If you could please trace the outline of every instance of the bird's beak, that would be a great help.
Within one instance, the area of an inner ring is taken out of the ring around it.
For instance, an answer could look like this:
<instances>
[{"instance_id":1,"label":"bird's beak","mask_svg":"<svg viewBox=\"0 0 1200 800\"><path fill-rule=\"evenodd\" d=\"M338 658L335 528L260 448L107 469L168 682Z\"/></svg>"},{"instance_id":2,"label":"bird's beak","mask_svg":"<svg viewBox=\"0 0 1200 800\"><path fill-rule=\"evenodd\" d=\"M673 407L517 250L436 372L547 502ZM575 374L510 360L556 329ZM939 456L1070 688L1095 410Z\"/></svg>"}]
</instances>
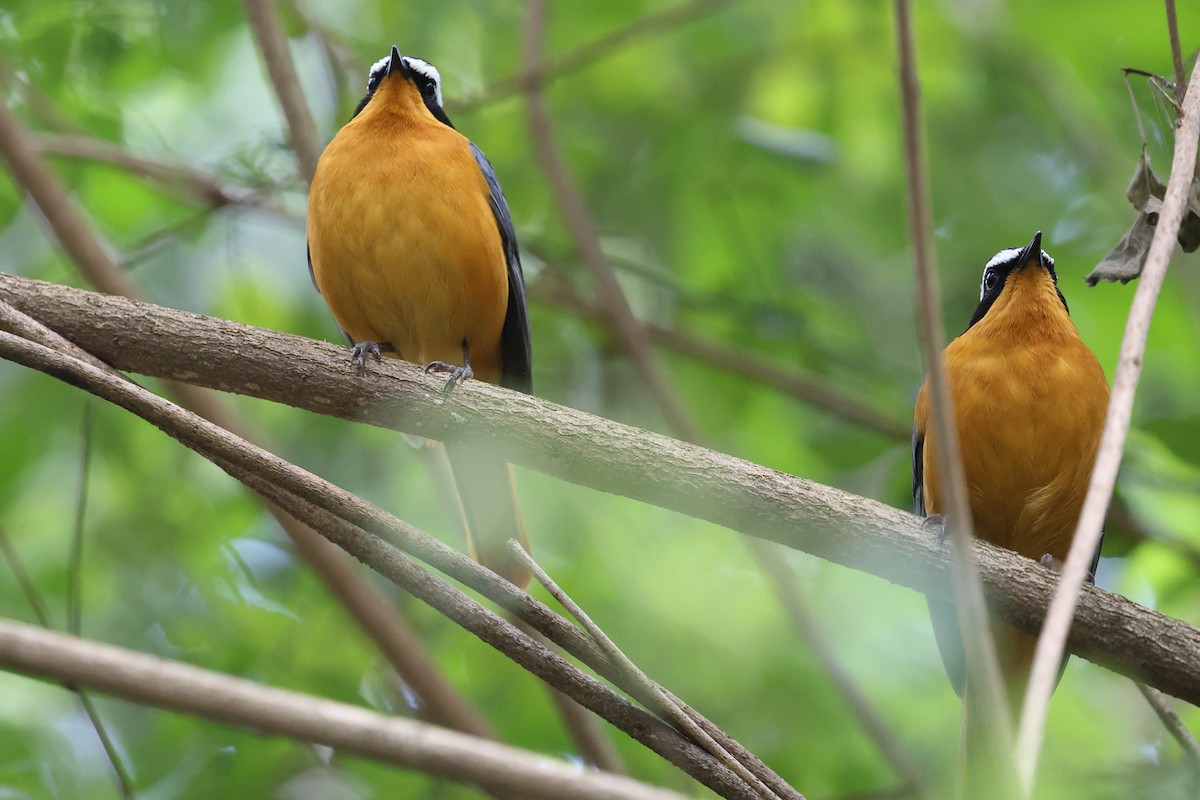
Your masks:
<instances>
[{"instance_id":1,"label":"bird's beak","mask_svg":"<svg viewBox=\"0 0 1200 800\"><path fill-rule=\"evenodd\" d=\"M401 55L397 47L393 44L387 73L390 76L393 72L402 70L403 63Z\"/></svg>"},{"instance_id":2,"label":"bird's beak","mask_svg":"<svg viewBox=\"0 0 1200 800\"><path fill-rule=\"evenodd\" d=\"M1017 268L1019 269L1025 266L1032 261L1041 267L1041 245L1042 233L1040 230L1036 232L1031 241L1021 252L1017 260Z\"/></svg>"}]
</instances>

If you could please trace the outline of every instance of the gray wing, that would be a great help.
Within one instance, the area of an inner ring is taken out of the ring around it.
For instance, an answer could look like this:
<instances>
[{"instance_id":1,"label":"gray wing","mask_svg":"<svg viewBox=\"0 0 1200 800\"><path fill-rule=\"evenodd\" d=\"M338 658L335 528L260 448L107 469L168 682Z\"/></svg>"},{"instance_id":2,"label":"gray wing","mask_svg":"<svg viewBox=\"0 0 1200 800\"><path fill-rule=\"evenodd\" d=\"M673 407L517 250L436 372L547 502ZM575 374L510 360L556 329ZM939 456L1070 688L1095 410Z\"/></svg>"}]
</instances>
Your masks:
<instances>
[{"instance_id":1,"label":"gray wing","mask_svg":"<svg viewBox=\"0 0 1200 800\"><path fill-rule=\"evenodd\" d=\"M508 292L508 305L501 336L502 366L502 384L509 388L532 394L531 349L525 289L518 246L509 208L494 170L486 156L473 142L471 150L489 188L489 204L494 215L501 237L507 264Z\"/></svg>"}]
</instances>

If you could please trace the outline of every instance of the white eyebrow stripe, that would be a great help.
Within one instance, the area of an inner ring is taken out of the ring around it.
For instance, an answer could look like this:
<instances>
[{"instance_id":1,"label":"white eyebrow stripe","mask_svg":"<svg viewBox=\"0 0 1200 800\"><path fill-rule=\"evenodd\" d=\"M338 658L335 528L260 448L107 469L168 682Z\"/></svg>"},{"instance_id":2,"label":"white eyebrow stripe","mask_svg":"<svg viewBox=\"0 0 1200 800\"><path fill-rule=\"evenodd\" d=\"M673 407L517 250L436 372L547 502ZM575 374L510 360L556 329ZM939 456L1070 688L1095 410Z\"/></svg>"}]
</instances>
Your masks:
<instances>
[{"instance_id":1,"label":"white eyebrow stripe","mask_svg":"<svg viewBox=\"0 0 1200 800\"><path fill-rule=\"evenodd\" d=\"M369 71L368 86L371 80L377 73L381 73L385 71L390 60L390 55L383 58L374 63Z\"/></svg>"},{"instance_id":2,"label":"white eyebrow stripe","mask_svg":"<svg viewBox=\"0 0 1200 800\"><path fill-rule=\"evenodd\" d=\"M989 260L985 266L985 269L994 267L998 265L1014 258L1023 251L1019 248L1007 248L998 253Z\"/></svg>"},{"instance_id":3,"label":"white eyebrow stripe","mask_svg":"<svg viewBox=\"0 0 1200 800\"><path fill-rule=\"evenodd\" d=\"M988 270L1013 260L1023 252L1023 248L1006 248L995 255L986 264L984 269L980 287L980 299L983 299L985 292L985 286ZM1042 250L1041 255L1043 262L1053 270L1055 264L1054 260L1046 251ZM1054 280L1057 281L1056 275Z\"/></svg>"},{"instance_id":4,"label":"white eyebrow stripe","mask_svg":"<svg viewBox=\"0 0 1200 800\"><path fill-rule=\"evenodd\" d=\"M416 72L420 73L433 81L435 88L436 100L438 106L442 106L443 102L441 87L441 79L440 74L436 67L424 60L416 57L409 56L405 56L404 59L409 68Z\"/></svg>"}]
</instances>

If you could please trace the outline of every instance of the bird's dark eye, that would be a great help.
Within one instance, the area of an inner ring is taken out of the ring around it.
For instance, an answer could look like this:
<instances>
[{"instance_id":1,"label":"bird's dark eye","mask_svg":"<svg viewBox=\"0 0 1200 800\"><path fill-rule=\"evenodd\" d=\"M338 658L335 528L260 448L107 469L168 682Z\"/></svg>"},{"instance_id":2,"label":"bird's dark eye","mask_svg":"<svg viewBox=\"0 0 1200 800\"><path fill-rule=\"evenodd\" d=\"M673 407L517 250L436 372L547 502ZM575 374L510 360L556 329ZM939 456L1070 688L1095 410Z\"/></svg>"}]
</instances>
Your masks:
<instances>
[{"instance_id":1,"label":"bird's dark eye","mask_svg":"<svg viewBox=\"0 0 1200 800\"><path fill-rule=\"evenodd\" d=\"M436 85L434 82L430 81L423 84L422 91L423 95L427 98L432 99L436 98Z\"/></svg>"},{"instance_id":2,"label":"bird's dark eye","mask_svg":"<svg viewBox=\"0 0 1200 800\"><path fill-rule=\"evenodd\" d=\"M990 270L986 272L984 279L984 287L985 291L991 291L996 287L998 280L998 274L994 271Z\"/></svg>"}]
</instances>

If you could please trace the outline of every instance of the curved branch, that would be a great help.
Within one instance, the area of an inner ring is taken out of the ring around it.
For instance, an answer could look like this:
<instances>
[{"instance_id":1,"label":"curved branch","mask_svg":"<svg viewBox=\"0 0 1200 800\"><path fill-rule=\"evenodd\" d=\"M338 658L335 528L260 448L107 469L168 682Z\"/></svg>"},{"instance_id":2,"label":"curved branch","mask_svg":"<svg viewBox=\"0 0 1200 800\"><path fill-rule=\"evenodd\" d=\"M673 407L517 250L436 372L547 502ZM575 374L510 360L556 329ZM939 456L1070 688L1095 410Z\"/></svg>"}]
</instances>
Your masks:
<instances>
[{"instance_id":1,"label":"curved branch","mask_svg":"<svg viewBox=\"0 0 1200 800\"><path fill-rule=\"evenodd\" d=\"M699 431L690 413L676 393L640 322L636 319L609 260L602 250L598 229L581 192L558 148L551 119L539 86L528 94L526 112L536 160L546 179L564 224L592 280L599 303L669 425L682 438L696 442ZM529 69L539 61L543 45L547 0L531 0L523 27L523 62Z\"/></svg>"},{"instance_id":2,"label":"curved branch","mask_svg":"<svg viewBox=\"0 0 1200 800\"><path fill-rule=\"evenodd\" d=\"M973 523L951 392L943 354L944 340L940 287L934 259L930 199L921 139L919 89L909 0L895 0L897 44L903 123L904 154L908 202L908 222L914 261L918 331L932 411L931 432L938 442L934 452L946 499L945 514L950 520L950 538L957 565L951 577L955 613L965 656L967 681L978 688L982 708L995 734L985 746L999 750L997 763L1006 773L1011 769L1012 718L1004 698L1004 688L995 643L986 620L987 613L980 575L980 565L973 559ZM966 768L960 749L960 767Z\"/></svg>"},{"instance_id":3,"label":"curved branch","mask_svg":"<svg viewBox=\"0 0 1200 800\"><path fill-rule=\"evenodd\" d=\"M9 620L0 620L0 661L7 669L54 678L70 685L85 686L132 701L191 714L227 724L245 726L262 733L330 746L342 751L498 791L547 800L684 800L682 795L619 776L583 771L564 761L414 721L385 716L369 710L287 690L278 689L189 665L53 632Z\"/></svg>"},{"instance_id":4,"label":"curved branch","mask_svg":"<svg viewBox=\"0 0 1200 800\"><path fill-rule=\"evenodd\" d=\"M907 442L911 434L911 426L844 392L832 387L818 377L793 368L785 368L766 356L748 348L734 348L714 339L700 337L678 327L669 327L647 321L638 321L646 334L659 346L708 364L718 369L756 381L839 418L890 438ZM616 326L613 316L598 303L587 299L565 283L543 275L528 287L530 298L577 314L614 330Z\"/></svg>"},{"instance_id":5,"label":"curved branch","mask_svg":"<svg viewBox=\"0 0 1200 800\"><path fill-rule=\"evenodd\" d=\"M392 360L373 366L370 376L357 378L343 347L195 314L0 273L0 297L118 368L263 398L320 413L440 439L491 448L505 460L585 486L637 499L798 549L948 600L950 554L916 516L881 503L666 437L480 382L469 382L448 396L419 368ZM1085 586L1067 644L1072 652L1186 701L1200 705L1200 629L1091 586ZM981 542L974 548L994 615L1020 630L1037 634L1056 583L1056 576L1030 560Z\"/></svg>"},{"instance_id":6,"label":"curved branch","mask_svg":"<svg viewBox=\"0 0 1200 800\"><path fill-rule=\"evenodd\" d=\"M734 4L738 0L693 0L670 7L659 12L643 15L625 26L605 34L562 55L523 64L518 73L491 83L477 96L447 102L446 107L450 113L464 113L484 104L498 101L517 94L537 91L554 80L579 71L641 40L672 31L689 23Z\"/></svg>"},{"instance_id":7,"label":"curved branch","mask_svg":"<svg viewBox=\"0 0 1200 800\"><path fill-rule=\"evenodd\" d=\"M295 154L300 173L306 184L311 183L322 149L317 138L316 127L298 78L288 45L288 39L271 0L243 0L247 20L263 58L267 72L290 132L290 144Z\"/></svg>"}]
</instances>

